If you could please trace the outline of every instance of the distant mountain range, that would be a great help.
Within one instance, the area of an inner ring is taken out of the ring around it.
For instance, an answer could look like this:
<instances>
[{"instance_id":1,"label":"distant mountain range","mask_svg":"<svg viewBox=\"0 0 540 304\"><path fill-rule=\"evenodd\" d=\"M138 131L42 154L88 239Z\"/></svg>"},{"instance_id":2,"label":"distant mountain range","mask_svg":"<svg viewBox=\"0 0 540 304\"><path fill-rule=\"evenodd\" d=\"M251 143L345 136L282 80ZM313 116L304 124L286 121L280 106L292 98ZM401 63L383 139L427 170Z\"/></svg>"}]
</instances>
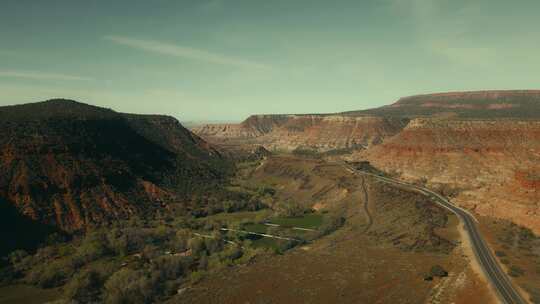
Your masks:
<instances>
[{"instance_id":1,"label":"distant mountain range","mask_svg":"<svg viewBox=\"0 0 540 304\"><path fill-rule=\"evenodd\" d=\"M225 120L182 120L181 123L184 127L189 128L191 128L209 124L229 124L236 123L239 121Z\"/></svg>"}]
</instances>

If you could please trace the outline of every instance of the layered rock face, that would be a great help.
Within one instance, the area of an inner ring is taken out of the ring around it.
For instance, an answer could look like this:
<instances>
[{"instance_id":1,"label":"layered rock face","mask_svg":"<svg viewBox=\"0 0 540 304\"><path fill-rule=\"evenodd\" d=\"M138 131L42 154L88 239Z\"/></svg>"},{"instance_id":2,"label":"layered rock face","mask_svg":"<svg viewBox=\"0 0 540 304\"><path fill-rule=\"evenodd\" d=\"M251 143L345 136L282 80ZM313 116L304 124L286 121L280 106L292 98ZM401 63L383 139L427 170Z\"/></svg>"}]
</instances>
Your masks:
<instances>
[{"instance_id":1,"label":"layered rock face","mask_svg":"<svg viewBox=\"0 0 540 304\"><path fill-rule=\"evenodd\" d=\"M67 100L55 100L19 106L0 107L0 129L2 133L0 140L0 203L12 204L23 214L42 223L53 225L67 232L82 229L90 224L106 222L136 214L142 214L169 201L183 199L199 186L215 181L224 174L219 165L225 163L218 151L180 125L174 118L161 116L128 115Z\"/></svg>"},{"instance_id":2,"label":"layered rock face","mask_svg":"<svg viewBox=\"0 0 540 304\"><path fill-rule=\"evenodd\" d=\"M256 143L275 150L293 150L299 148L309 148L320 151L348 148L354 152L347 157L352 160L368 160L381 169L399 174L404 178L415 180L424 180L436 188L442 185L452 188L458 194L453 201L481 214L508 219L532 229L540 235L540 207L539 203L540 171L540 91L492 91L458 92L420 95L402 98L393 104L373 109L325 115L299 115L255 116L236 126L237 133L229 132L224 128L219 132L212 133L195 130L202 136L212 141L246 144ZM255 128L247 122L264 124L262 128ZM237 136L239 131L249 135Z\"/></svg>"},{"instance_id":3,"label":"layered rock face","mask_svg":"<svg viewBox=\"0 0 540 304\"><path fill-rule=\"evenodd\" d=\"M382 142L383 138L397 134L407 123L409 119L399 118L390 118L371 116L360 116L356 117L341 115L256 115L237 125L211 125L203 126L193 130L197 134L210 141L221 142L234 142L249 143L261 145L270 150L278 150L291 151L297 149L307 149L319 151L326 151L338 149L363 148Z\"/></svg>"},{"instance_id":4,"label":"layered rock face","mask_svg":"<svg viewBox=\"0 0 540 304\"><path fill-rule=\"evenodd\" d=\"M499 121L420 118L412 120L400 134L369 150L357 153L353 158L360 159L367 159L375 166L386 171L397 173L410 180L425 180L436 188L440 185L449 185L457 194L453 201L483 215L509 219L515 222L526 226L540 233L540 191L539 175L540 171L540 121L517 121L513 120Z\"/></svg>"},{"instance_id":5,"label":"layered rock face","mask_svg":"<svg viewBox=\"0 0 540 304\"><path fill-rule=\"evenodd\" d=\"M540 214L538 173L540 172L540 91L482 91L478 92L458 92L422 95L403 98L391 105L372 110L352 112L358 114L374 114L392 117L405 116L412 120L398 135L386 139L382 144L365 151L357 153L353 158L368 159L376 166L387 171L399 173L402 177L414 180L424 180L436 188L442 185L450 186L457 194L453 201L482 215L508 219L532 229L540 235Z\"/></svg>"}]
</instances>

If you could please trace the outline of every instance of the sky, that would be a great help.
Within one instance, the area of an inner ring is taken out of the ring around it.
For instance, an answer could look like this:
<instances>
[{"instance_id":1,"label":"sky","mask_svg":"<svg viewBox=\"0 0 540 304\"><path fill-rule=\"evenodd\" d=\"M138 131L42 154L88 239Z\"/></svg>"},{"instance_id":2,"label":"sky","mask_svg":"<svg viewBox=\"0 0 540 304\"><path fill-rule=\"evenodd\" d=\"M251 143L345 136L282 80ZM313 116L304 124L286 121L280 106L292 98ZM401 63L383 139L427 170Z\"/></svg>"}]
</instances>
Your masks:
<instances>
[{"instance_id":1,"label":"sky","mask_svg":"<svg viewBox=\"0 0 540 304\"><path fill-rule=\"evenodd\" d=\"M456 0L357 0L353 1L287 0L120 0L111 1L35 0L1 0L0 19L0 106L46 100L52 98L67 98L124 112L173 115L182 121L239 121L252 114L273 113L329 113L370 108L392 103L402 96L434 92L491 89L538 89L540 82L540 21L538 17L540 1Z\"/></svg>"}]
</instances>

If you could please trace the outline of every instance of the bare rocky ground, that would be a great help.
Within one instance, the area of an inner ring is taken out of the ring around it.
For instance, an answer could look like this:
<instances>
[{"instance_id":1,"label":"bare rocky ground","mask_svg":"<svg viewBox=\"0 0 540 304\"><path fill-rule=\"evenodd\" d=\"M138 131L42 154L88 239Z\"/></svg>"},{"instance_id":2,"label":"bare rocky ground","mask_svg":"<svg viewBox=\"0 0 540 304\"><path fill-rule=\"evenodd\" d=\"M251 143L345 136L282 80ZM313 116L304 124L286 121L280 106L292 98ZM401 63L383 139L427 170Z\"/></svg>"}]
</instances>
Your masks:
<instances>
[{"instance_id":1,"label":"bare rocky ground","mask_svg":"<svg viewBox=\"0 0 540 304\"><path fill-rule=\"evenodd\" d=\"M172 299L170 303L329 303L333 302L348 303L492 303L494 300L486 285L473 271L460 243L457 227L458 221L454 216L430 203L420 196L366 179L368 195L368 209L372 216L373 223L366 232L368 220L363 207L364 192L361 186L361 178L352 176L338 166L315 160L287 157L268 159L253 175L253 182L285 182L279 194L308 202L310 195L318 198L310 201L322 209L342 209L347 220L343 228L321 239L278 256L260 256L248 265L225 269L210 275ZM338 189L331 190L342 193L338 200L328 201L332 196L321 195L321 187L337 177L339 181ZM427 281L425 277L434 265L440 265L448 272L448 276Z\"/></svg>"}]
</instances>

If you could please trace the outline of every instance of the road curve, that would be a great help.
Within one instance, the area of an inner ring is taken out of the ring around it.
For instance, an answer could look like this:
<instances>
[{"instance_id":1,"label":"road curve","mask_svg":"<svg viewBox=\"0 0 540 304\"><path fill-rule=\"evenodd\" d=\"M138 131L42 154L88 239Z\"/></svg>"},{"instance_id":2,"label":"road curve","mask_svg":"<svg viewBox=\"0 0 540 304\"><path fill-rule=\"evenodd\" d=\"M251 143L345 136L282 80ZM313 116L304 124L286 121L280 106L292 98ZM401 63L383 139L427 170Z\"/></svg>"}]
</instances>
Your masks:
<instances>
[{"instance_id":1,"label":"road curve","mask_svg":"<svg viewBox=\"0 0 540 304\"><path fill-rule=\"evenodd\" d=\"M359 174L371 176L381 181L388 183L402 186L406 188L423 194L431 198L434 202L456 214L463 223L467 232L477 260L480 266L493 287L497 292L499 299L502 303L513 304L523 304L527 303L515 288L506 274L499 265L485 241L482 237L476 225L477 221L473 215L466 210L456 206L439 194L424 187L414 185L390 178L359 170L348 164L343 164L347 169L354 174Z\"/></svg>"}]
</instances>

